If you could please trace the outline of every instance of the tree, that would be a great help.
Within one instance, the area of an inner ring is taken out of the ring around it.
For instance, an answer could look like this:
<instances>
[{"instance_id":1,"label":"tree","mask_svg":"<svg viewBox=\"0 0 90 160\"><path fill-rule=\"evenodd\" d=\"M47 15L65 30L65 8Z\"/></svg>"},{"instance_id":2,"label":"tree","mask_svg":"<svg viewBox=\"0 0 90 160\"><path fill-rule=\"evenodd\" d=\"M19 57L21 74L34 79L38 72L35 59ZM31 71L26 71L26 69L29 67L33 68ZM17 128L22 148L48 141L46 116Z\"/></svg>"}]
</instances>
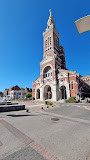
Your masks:
<instances>
[{"instance_id":1,"label":"tree","mask_svg":"<svg viewBox=\"0 0 90 160\"><path fill-rule=\"evenodd\" d=\"M29 93L26 93L26 98L28 98L32 97L32 93L31 92L27 92Z\"/></svg>"}]
</instances>

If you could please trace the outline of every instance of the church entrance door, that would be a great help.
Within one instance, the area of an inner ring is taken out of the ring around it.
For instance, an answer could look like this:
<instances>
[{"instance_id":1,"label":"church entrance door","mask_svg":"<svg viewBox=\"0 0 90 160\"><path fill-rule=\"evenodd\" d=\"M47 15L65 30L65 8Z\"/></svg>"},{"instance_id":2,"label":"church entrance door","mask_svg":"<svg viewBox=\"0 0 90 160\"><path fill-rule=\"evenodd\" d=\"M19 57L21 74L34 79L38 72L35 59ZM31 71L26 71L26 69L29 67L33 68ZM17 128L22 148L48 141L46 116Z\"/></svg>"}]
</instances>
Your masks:
<instances>
[{"instance_id":1,"label":"church entrance door","mask_svg":"<svg viewBox=\"0 0 90 160\"><path fill-rule=\"evenodd\" d=\"M47 84L44 88L44 99L46 100L47 99L51 99L52 97L51 87L48 85Z\"/></svg>"},{"instance_id":2,"label":"church entrance door","mask_svg":"<svg viewBox=\"0 0 90 160\"><path fill-rule=\"evenodd\" d=\"M60 99L67 99L66 91L66 87L65 86L61 86L60 89Z\"/></svg>"},{"instance_id":3,"label":"church entrance door","mask_svg":"<svg viewBox=\"0 0 90 160\"><path fill-rule=\"evenodd\" d=\"M36 98L39 99L40 99L40 89L37 89Z\"/></svg>"}]
</instances>

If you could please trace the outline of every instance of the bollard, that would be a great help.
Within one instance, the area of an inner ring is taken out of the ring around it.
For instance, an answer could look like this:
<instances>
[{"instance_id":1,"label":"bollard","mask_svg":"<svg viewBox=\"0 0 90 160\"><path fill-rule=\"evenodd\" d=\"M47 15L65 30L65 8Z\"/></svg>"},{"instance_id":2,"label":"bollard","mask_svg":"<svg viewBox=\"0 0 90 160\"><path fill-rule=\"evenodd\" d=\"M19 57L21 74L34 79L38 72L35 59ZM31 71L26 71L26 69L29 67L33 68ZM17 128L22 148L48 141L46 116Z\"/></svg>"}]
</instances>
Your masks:
<instances>
[{"instance_id":1,"label":"bollard","mask_svg":"<svg viewBox=\"0 0 90 160\"><path fill-rule=\"evenodd\" d=\"M47 105L47 101L45 101L46 106Z\"/></svg>"},{"instance_id":2,"label":"bollard","mask_svg":"<svg viewBox=\"0 0 90 160\"><path fill-rule=\"evenodd\" d=\"M26 112L29 112L29 109L26 109Z\"/></svg>"}]
</instances>

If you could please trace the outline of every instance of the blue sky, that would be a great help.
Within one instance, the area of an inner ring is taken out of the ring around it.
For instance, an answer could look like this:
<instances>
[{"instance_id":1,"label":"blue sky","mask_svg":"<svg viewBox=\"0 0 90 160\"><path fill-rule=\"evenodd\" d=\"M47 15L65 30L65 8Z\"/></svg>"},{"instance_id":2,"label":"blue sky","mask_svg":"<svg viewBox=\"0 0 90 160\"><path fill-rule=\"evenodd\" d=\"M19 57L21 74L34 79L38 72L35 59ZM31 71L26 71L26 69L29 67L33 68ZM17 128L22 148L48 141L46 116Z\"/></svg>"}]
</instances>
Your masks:
<instances>
[{"instance_id":1,"label":"blue sky","mask_svg":"<svg viewBox=\"0 0 90 160\"><path fill-rule=\"evenodd\" d=\"M0 0L0 91L2 91L6 88L8 88L15 85L19 85L21 87L32 87L32 82L39 76L40 72L40 62L43 57L43 31L45 31L47 25L47 21L49 16L49 9L51 9L52 13L55 23L57 31L60 33L60 43L65 49L66 65L69 70L75 71L79 73L83 76L90 74L90 31L84 33L79 35L74 22L78 19L84 17L82 16L90 15L90 0L61 0Z\"/></svg>"}]
</instances>

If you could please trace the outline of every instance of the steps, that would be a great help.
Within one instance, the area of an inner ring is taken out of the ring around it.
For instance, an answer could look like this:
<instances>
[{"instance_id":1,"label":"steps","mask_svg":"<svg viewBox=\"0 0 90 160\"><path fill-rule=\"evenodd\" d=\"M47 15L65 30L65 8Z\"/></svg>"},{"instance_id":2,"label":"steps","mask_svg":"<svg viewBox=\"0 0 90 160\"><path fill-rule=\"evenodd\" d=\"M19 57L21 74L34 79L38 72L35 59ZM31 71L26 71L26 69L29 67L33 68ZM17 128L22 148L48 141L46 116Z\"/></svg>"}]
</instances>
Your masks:
<instances>
[{"instance_id":1,"label":"steps","mask_svg":"<svg viewBox=\"0 0 90 160\"><path fill-rule=\"evenodd\" d=\"M17 103L13 103L9 101L2 101L4 102L0 102L0 112L7 112L12 111L25 110L25 105L20 104L20 105Z\"/></svg>"}]
</instances>

